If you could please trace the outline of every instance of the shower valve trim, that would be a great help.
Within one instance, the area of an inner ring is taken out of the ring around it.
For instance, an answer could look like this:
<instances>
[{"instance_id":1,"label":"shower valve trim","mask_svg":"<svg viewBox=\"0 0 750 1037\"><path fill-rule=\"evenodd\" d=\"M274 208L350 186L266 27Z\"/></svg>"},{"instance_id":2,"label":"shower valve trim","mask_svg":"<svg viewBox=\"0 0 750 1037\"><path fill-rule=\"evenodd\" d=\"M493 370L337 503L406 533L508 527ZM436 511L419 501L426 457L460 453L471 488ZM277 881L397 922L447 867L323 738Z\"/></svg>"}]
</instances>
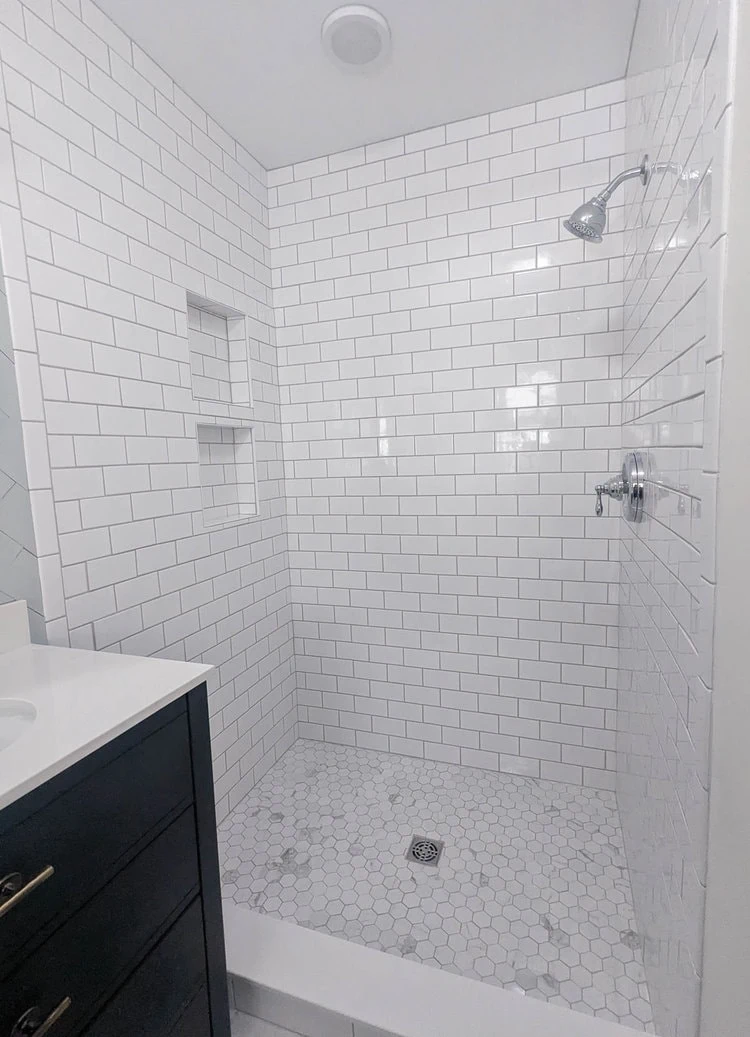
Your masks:
<instances>
[{"instance_id":1,"label":"shower valve trim","mask_svg":"<svg viewBox=\"0 0 750 1037\"><path fill-rule=\"evenodd\" d=\"M645 484L645 470L643 456L638 451L628 453L623 462L621 473L610 478L605 482L595 486L596 500L595 513L599 518L603 513L603 505L602 498L605 494L612 498L623 502L623 516L632 523L642 521Z\"/></svg>"}]
</instances>

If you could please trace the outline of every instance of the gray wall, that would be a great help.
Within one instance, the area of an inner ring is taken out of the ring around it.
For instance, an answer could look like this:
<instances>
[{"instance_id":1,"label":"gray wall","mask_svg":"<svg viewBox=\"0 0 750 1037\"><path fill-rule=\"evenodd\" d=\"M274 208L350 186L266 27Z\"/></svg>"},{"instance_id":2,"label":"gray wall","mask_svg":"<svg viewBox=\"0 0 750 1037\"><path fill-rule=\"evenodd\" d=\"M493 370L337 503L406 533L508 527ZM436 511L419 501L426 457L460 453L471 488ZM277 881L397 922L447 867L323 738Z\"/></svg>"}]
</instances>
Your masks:
<instances>
[{"instance_id":1,"label":"gray wall","mask_svg":"<svg viewBox=\"0 0 750 1037\"><path fill-rule=\"evenodd\" d=\"M40 584L33 529L17 387L7 298L5 294L3 274L0 266L0 605L19 599L27 599L32 636L35 641L45 641Z\"/></svg>"}]
</instances>

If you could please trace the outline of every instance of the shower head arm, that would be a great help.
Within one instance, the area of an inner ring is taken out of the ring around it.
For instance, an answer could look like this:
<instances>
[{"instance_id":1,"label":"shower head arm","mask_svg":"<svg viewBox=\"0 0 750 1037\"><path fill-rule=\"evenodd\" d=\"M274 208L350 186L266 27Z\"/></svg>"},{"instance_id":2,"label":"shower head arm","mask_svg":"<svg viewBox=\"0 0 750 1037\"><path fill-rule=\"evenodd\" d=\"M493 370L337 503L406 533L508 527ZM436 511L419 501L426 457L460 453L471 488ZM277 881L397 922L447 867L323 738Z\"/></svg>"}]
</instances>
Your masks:
<instances>
[{"instance_id":1,"label":"shower head arm","mask_svg":"<svg viewBox=\"0 0 750 1037\"><path fill-rule=\"evenodd\" d=\"M642 184L646 186L650 177L650 167L648 161L648 156L644 155L641 165L638 167L633 167L618 174L601 193L596 196L596 200L602 203L608 202L615 190L623 183L629 180L637 177L641 179Z\"/></svg>"},{"instance_id":2,"label":"shower head arm","mask_svg":"<svg viewBox=\"0 0 750 1037\"><path fill-rule=\"evenodd\" d=\"M571 215L563 224L564 228L573 235L585 241L597 243L602 242L607 220L607 204L613 193L625 181L638 177L644 186L648 183L652 169L647 155L644 156L640 167L625 170L613 179L603 191L577 207Z\"/></svg>"}]
</instances>

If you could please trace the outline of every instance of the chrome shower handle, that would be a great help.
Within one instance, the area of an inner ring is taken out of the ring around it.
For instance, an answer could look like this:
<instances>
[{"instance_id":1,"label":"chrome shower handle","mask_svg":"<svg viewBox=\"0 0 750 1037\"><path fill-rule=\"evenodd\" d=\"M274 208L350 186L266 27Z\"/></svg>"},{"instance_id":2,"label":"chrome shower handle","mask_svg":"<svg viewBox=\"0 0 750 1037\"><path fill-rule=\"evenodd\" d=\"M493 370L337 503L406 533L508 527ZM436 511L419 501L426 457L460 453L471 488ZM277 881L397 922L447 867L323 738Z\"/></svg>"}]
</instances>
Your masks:
<instances>
[{"instance_id":1,"label":"chrome shower handle","mask_svg":"<svg viewBox=\"0 0 750 1037\"><path fill-rule=\"evenodd\" d=\"M602 495L606 494L610 497L617 500L622 500L628 490L627 484L624 480L622 475L612 477L605 483L595 485L595 492L597 497L595 509L596 516L601 516L603 512Z\"/></svg>"},{"instance_id":2,"label":"chrome shower handle","mask_svg":"<svg viewBox=\"0 0 750 1037\"><path fill-rule=\"evenodd\" d=\"M637 452L630 452L625 457L620 474L610 477L606 482L595 485L596 500L595 513L598 517L603 514L603 507L602 498L604 494L616 500L624 501L623 513L625 518L632 522L640 522L643 516L643 504L645 484L645 471L644 460L641 454Z\"/></svg>"}]
</instances>

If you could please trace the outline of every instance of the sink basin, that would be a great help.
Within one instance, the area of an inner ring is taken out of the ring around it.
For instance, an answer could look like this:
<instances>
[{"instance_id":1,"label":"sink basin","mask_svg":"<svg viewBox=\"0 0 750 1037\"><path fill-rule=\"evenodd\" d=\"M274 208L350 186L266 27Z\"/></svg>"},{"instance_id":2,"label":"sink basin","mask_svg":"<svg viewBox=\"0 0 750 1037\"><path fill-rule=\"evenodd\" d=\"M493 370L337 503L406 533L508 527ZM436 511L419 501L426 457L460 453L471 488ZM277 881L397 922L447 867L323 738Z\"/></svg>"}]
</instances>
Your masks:
<instances>
[{"instance_id":1,"label":"sink basin","mask_svg":"<svg viewBox=\"0 0 750 1037\"><path fill-rule=\"evenodd\" d=\"M33 723L36 717L36 709L32 704L24 701L0 699L0 751L4 750L18 739Z\"/></svg>"}]
</instances>

